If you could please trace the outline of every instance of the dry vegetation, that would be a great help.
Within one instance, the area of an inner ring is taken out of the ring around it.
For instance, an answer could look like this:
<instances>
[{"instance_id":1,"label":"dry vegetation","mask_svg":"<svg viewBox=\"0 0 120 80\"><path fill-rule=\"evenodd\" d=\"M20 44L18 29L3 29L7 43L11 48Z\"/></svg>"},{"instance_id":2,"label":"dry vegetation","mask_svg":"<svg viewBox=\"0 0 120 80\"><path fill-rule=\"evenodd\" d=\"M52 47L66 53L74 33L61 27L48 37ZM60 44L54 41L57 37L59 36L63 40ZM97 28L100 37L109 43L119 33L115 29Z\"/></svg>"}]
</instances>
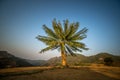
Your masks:
<instances>
[{"instance_id":1,"label":"dry vegetation","mask_svg":"<svg viewBox=\"0 0 120 80\"><path fill-rule=\"evenodd\" d=\"M83 66L85 67L77 66L75 68L75 66L68 68L52 67L29 67L17 68L1 69L0 72L0 78L1 76L0 80L120 80L120 67L109 67L97 65L93 65L91 66Z\"/></svg>"},{"instance_id":2,"label":"dry vegetation","mask_svg":"<svg viewBox=\"0 0 120 80\"><path fill-rule=\"evenodd\" d=\"M105 75L110 77L115 78L120 80L120 67L111 67L103 66L105 67L100 66L102 67L90 67L90 69L94 71Z\"/></svg>"},{"instance_id":3,"label":"dry vegetation","mask_svg":"<svg viewBox=\"0 0 120 80\"><path fill-rule=\"evenodd\" d=\"M14 72L12 73L17 72L21 72L34 70L40 70L51 69L53 67L20 67L16 68L12 68L0 69L0 74L3 73L7 73Z\"/></svg>"}]
</instances>

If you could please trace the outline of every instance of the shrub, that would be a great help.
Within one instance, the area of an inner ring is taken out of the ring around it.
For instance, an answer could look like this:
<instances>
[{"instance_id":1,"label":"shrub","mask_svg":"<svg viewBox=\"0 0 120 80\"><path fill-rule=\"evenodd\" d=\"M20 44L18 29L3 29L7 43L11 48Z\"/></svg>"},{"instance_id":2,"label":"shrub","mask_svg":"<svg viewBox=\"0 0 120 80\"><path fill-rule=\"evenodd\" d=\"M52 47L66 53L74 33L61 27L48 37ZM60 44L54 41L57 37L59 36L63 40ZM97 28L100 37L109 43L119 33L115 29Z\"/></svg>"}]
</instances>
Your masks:
<instances>
[{"instance_id":1,"label":"shrub","mask_svg":"<svg viewBox=\"0 0 120 80\"><path fill-rule=\"evenodd\" d=\"M108 66L112 66L113 60L111 57L107 57L105 58L104 59L104 64Z\"/></svg>"}]
</instances>

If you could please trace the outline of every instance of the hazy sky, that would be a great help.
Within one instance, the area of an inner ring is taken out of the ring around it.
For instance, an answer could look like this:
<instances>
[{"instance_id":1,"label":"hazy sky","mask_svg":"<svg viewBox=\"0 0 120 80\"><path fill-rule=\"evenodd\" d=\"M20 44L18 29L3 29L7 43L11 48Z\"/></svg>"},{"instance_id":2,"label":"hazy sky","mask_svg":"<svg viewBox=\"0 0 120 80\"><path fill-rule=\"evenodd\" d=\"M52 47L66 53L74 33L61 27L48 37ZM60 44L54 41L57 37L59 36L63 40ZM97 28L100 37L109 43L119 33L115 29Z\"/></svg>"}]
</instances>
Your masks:
<instances>
[{"instance_id":1,"label":"hazy sky","mask_svg":"<svg viewBox=\"0 0 120 80\"><path fill-rule=\"evenodd\" d=\"M8 51L8 52L20 57L30 59L48 59L51 57L60 55L60 52L54 51L49 51L44 54L39 54L40 50L46 46L41 42L39 41L35 38L38 34L43 35L45 35L44 30L43 32L42 25L45 24L51 28L51 21L55 18L60 21L63 22L63 20L67 19L71 22L80 22L80 28L87 27L89 30L87 34L89 36L84 40L82 42L86 43L87 47L91 49L88 51L84 51L80 54L89 55L94 55L101 52L106 52L117 55L120 55L120 1L118 0L0 0L0 50L4 50Z\"/></svg>"}]
</instances>

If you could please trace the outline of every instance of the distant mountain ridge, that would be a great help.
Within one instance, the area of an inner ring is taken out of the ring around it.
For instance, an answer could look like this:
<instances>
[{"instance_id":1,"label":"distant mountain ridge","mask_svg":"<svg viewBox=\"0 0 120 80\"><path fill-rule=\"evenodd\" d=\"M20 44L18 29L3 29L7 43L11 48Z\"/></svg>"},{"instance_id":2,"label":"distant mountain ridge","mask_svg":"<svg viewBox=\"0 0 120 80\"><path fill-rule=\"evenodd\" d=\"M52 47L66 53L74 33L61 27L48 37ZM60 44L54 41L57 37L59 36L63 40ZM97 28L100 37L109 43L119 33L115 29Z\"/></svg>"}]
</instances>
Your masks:
<instances>
[{"instance_id":1,"label":"distant mountain ridge","mask_svg":"<svg viewBox=\"0 0 120 80\"><path fill-rule=\"evenodd\" d=\"M34 60L24 59L17 57L13 55L12 55L6 51L0 51L0 68L14 67L18 67L33 66L54 66L61 65L61 57L55 57L51 58L48 60ZM111 57L113 59L115 66L118 65L116 66L120 66L120 56L116 56L108 53L100 53L95 55L89 56L85 56L81 54L77 54L76 56L72 56L68 55L67 57L67 61L69 65L80 65L84 63L96 63L100 64L98 63L103 63L103 59L107 57Z\"/></svg>"},{"instance_id":2,"label":"distant mountain ridge","mask_svg":"<svg viewBox=\"0 0 120 80\"><path fill-rule=\"evenodd\" d=\"M25 60L34 66L44 66L48 63L47 62L46 60L27 60L29 59Z\"/></svg>"},{"instance_id":3,"label":"distant mountain ridge","mask_svg":"<svg viewBox=\"0 0 120 80\"><path fill-rule=\"evenodd\" d=\"M15 56L11 54L6 51L0 51L0 68L14 67L21 67L34 66L42 66L46 65L46 61L44 60L33 60L25 59L18 57Z\"/></svg>"},{"instance_id":4,"label":"distant mountain ridge","mask_svg":"<svg viewBox=\"0 0 120 80\"><path fill-rule=\"evenodd\" d=\"M85 63L95 63L99 64L102 63L103 65L104 61L104 58L109 57L112 59L113 59L114 63L114 66L120 66L120 56L116 56L108 53L101 53L94 55L90 56L86 56L79 54L78 54L75 56L67 56L67 63L70 65L79 65ZM54 57L52 58L47 61L49 65L54 65L52 66L56 65L60 65L61 63L61 57Z\"/></svg>"},{"instance_id":5,"label":"distant mountain ridge","mask_svg":"<svg viewBox=\"0 0 120 80\"><path fill-rule=\"evenodd\" d=\"M25 60L25 59L20 58L13 55L12 55L6 51L0 51L0 68L13 67L21 67L30 66L34 66L26 61Z\"/></svg>"},{"instance_id":6,"label":"distant mountain ridge","mask_svg":"<svg viewBox=\"0 0 120 80\"><path fill-rule=\"evenodd\" d=\"M113 55L108 53L101 53L91 56L88 57L90 61L90 62L94 62L99 60L103 58L103 59L107 57L109 57L113 59L115 61L120 61L120 56Z\"/></svg>"}]
</instances>

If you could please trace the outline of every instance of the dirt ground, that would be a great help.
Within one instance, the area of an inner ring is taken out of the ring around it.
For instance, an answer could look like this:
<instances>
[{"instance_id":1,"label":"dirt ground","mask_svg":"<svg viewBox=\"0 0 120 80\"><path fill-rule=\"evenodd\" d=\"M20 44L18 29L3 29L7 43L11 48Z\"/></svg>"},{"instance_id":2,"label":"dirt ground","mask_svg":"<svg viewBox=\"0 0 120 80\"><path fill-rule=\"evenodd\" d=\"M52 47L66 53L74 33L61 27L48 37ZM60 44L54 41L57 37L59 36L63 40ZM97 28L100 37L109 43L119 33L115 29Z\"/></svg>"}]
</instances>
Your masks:
<instances>
[{"instance_id":1,"label":"dirt ground","mask_svg":"<svg viewBox=\"0 0 120 80\"><path fill-rule=\"evenodd\" d=\"M110 67L108 71L108 68L99 68L101 69L97 68L92 69L89 67L80 67L78 68L62 68L64 69L55 68L49 69L35 73L31 74L15 75L1 77L0 80L120 80L120 78L118 77L110 76L112 75L107 75L103 73L104 72L110 71L108 72L110 73L114 73L112 74L117 75L119 76L120 74L120 72L117 72L115 71L114 72L114 68L111 69L113 70L112 72L110 72L111 68ZM103 71L102 73L101 71L103 70ZM118 70L120 69L119 67ZM115 70L116 68L117 69L116 67Z\"/></svg>"}]
</instances>

